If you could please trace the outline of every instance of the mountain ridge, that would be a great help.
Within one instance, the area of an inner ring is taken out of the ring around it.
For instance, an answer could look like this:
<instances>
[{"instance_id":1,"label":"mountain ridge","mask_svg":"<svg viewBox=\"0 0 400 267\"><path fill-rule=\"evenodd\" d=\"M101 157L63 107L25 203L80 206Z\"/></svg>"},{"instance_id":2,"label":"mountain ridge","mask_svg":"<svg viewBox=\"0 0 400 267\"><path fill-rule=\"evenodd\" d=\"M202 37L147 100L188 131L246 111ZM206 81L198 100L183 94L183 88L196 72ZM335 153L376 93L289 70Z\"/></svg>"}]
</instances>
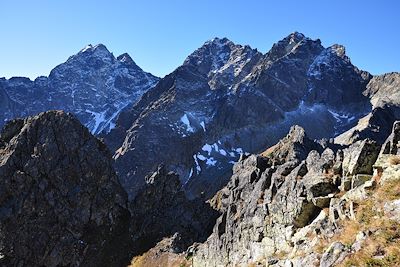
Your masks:
<instances>
[{"instance_id":1,"label":"mountain ridge","mask_svg":"<svg viewBox=\"0 0 400 267\"><path fill-rule=\"evenodd\" d=\"M370 108L369 98L362 94L372 75L357 69L345 55L344 48L337 45L332 47L324 48L319 40L312 40L299 33L293 33L273 45L270 51L264 54L247 46L238 45L225 38L216 38L206 42L187 57L183 64L164 78L132 107L121 113L115 129L105 136L106 141L115 152L114 156L119 175L131 195L144 183L139 179L162 162L178 173L190 196L197 196L213 188L219 188L226 180L231 162L237 160L240 155L237 151L254 152L279 140L292 124L302 123L313 138L329 137L353 126L357 119L368 112ZM315 121L325 122L325 129L315 126ZM173 150L181 155L166 156ZM218 182L205 177L221 177ZM267 141L262 137L266 135L272 139ZM139 160L145 157L150 159L145 161ZM208 173L208 169L215 173Z\"/></svg>"}]
</instances>

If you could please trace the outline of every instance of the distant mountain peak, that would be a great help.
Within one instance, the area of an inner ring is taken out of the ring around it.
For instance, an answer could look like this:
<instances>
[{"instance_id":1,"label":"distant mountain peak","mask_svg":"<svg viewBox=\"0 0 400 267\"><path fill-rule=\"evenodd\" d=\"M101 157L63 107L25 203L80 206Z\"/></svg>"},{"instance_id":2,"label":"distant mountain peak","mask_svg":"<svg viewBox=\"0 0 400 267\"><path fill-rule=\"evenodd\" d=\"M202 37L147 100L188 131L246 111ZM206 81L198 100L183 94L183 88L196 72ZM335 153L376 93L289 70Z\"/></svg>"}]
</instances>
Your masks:
<instances>
[{"instance_id":1,"label":"distant mountain peak","mask_svg":"<svg viewBox=\"0 0 400 267\"><path fill-rule=\"evenodd\" d=\"M105 45L100 43L101 44L94 45L90 44L86 45L83 49L81 49L79 53L89 52L93 52L98 51L100 50L109 52L110 53L106 46Z\"/></svg>"},{"instance_id":2,"label":"distant mountain peak","mask_svg":"<svg viewBox=\"0 0 400 267\"><path fill-rule=\"evenodd\" d=\"M291 33L285 38L289 38L295 40L301 41L302 39L309 38L307 37L302 33L296 31Z\"/></svg>"},{"instance_id":3,"label":"distant mountain peak","mask_svg":"<svg viewBox=\"0 0 400 267\"><path fill-rule=\"evenodd\" d=\"M136 64L129 54L128 53L124 53L119 56L117 58L118 61L129 64L133 64L137 65Z\"/></svg>"},{"instance_id":4,"label":"distant mountain peak","mask_svg":"<svg viewBox=\"0 0 400 267\"><path fill-rule=\"evenodd\" d=\"M243 46L235 43L225 37L223 38L216 37L207 41L199 48L187 57L183 64L184 65L188 65L195 66L199 67L200 71L204 73L216 73L219 69L224 68L230 66L231 64L225 65L229 62L233 61L237 62L242 61L249 58L257 52L257 49L252 49L249 45Z\"/></svg>"},{"instance_id":5,"label":"distant mountain peak","mask_svg":"<svg viewBox=\"0 0 400 267\"><path fill-rule=\"evenodd\" d=\"M339 44L335 44L331 46L328 48L338 56L342 58L345 58L346 56L346 50L344 46Z\"/></svg>"},{"instance_id":6,"label":"distant mountain peak","mask_svg":"<svg viewBox=\"0 0 400 267\"><path fill-rule=\"evenodd\" d=\"M228 45L234 45L234 43L227 38L225 37L221 38L217 37L213 37L215 38L209 40L205 42L203 46L207 46L212 45L219 47L222 47Z\"/></svg>"},{"instance_id":7,"label":"distant mountain peak","mask_svg":"<svg viewBox=\"0 0 400 267\"><path fill-rule=\"evenodd\" d=\"M316 47L319 49L323 49L321 42L319 39L314 40L306 36L302 33L298 32L293 32L273 45L271 49L268 53L270 59L275 60L285 56L286 55L294 52L303 47Z\"/></svg>"}]
</instances>

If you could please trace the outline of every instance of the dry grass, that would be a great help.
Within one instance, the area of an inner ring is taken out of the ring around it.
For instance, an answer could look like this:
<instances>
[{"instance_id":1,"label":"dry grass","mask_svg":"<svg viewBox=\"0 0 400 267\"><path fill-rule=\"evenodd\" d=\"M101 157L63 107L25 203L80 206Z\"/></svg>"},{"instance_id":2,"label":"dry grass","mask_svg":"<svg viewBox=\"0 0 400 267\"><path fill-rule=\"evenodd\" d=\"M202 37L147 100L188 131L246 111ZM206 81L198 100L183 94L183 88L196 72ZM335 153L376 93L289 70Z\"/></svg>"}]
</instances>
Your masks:
<instances>
[{"instance_id":1,"label":"dry grass","mask_svg":"<svg viewBox=\"0 0 400 267\"><path fill-rule=\"evenodd\" d=\"M132 259L131 264L127 267L152 267L156 266L171 267L187 267L191 266L191 263L181 254L176 254L165 252L158 255L154 255L151 251L140 256L138 256Z\"/></svg>"},{"instance_id":2,"label":"dry grass","mask_svg":"<svg viewBox=\"0 0 400 267\"><path fill-rule=\"evenodd\" d=\"M400 156L396 155L394 155L389 158L389 163L392 165L399 165L400 163Z\"/></svg>"},{"instance_id":3,"label":"dry grass","mask_svg":"<svg viewBox=\"0 0 400 267\"><path fill-rule=\"evenodd\" d=\"M338 266L365 266L369 267L378 266L400 266L400 223L389 220L383 213L383 207L384 203L391 200L400 198L400 182L391 182L377 189L369 199L359 204L356 210L356 220L346 220L341 222L339 226L342 230L332 238L328 240L321 240L319 244L314 249L321 253L334 241L338 241L349 247L355 242L357 233L362 231L371 233L364 242L361 250L350 255Z\"/></svg>"},{"instance_id":4,"label":"dry grass","mask_svg":"<svg viewBox=\"0 0 400 267\"><path fill-rule=\"evenodd\" d=\"M263 152L259 154L264 157L268 157L270 155L275 151L278 146L278 144L276 144L270 147L266 150Z\"/></svg>"},{"instance_id":5,"label":"dry grass","mask_svg":"<svg viewBox=\"0 0 400 267\"><path fill-rule=\"evenodd\" d=\"M191 259L185 257L185 253L177 254L171 252L165 251L169 244L169 240L168 238L161 241L153 248L143 254L135 257L131 260L131 264L127 267L152 267L156 266L171 267L187 267L191 266Z\"/></svg>"}]
</instances>

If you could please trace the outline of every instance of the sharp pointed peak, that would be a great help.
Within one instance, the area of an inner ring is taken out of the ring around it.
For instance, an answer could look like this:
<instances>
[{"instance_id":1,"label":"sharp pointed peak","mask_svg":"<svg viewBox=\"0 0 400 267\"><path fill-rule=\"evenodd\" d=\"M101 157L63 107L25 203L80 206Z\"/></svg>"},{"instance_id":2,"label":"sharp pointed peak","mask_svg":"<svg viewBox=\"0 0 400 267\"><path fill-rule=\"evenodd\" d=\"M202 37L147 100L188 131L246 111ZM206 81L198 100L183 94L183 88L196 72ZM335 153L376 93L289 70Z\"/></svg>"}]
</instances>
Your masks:
<instances>
[{"instance_id":1,"label":"sharp pointed peak","mask_svg":"<svg viewBox=\"0 0 400 267\"><path fill-rule=\"evenodd\" d=\"M131 56L127 53L124 53L120 55L116 58L120 61L123 62L134 62Z\"/></svg>"},{"instance_id":2,"label":"sharp pointed peak","mask_svg":"<svg viewBox=\"0 0 400 267\"><path fill-rule=\"evenodd\" d=\"M211 39L206 41L203 45L203 47L214 46L221 48L222 47L233 45L235 45L232 41L225 37L221 38L219 37L215 37Z\"/></svg>"},{"instance_id":3,"label":"sharp pointed peak","mask_svg":"<svg viewBox=\"0 0 400 267\"><path fill-rule=\"evenodd\" d=\"M293 38L302 39L307 38L303 33L296 31L293 32L288 35L288 37Z\"/></svg>"},{"instance_id":4,"label":"sharp pointed peak","mask_svg":"<svg viewBox=\"0 0 400 267\"><path fill-rule=\"evenodd\" d=\"M119 55L117 58L118 61L130 64L133 64L131 63L135 64L135 63L131 56L127 53L122 53L124 54Z\"/></svg>"},{"instance_id":5,"label":"sharp pointed peak","mask_svg":"<svg viewBox=\"0 0 400 267\"><path fill-rule=\"evenodd\" d=\"M95 45L89 44L84 47L84 48L79 51L79 53L91 52L100 51L106 51L110 53L106 46L103 44L100 43Z\"/></svg>"},{"instance_id":6,"label":"sharp pointed peak","mask_svg":"<svg viewBox=\"0 0 400 267\"><path fill-rule=\"evenodd\" d=\"M275 43L273 45L271 49L267 54L271 59L275 60L304 47L315 47L318 49L323 49L321 42L318 38L314 40L306 36L302 33L296 31L291 33L282 39Z\"/></svg>"},{"instance_id":7,"label":"sharp pointed peak","mask_svg":"<svg viewBox=\"0 0 400 267\"><path fill-rule=\"evenodd\" d=\"M345 46L338 44L333 44L332 46L328 47L328 49L335 53L338 56L344 58L346 55L346 50Z\"/></svg>"},{"instance_id":8,"label":"sharp pointed peak","mask_svg":"<svg viewBox=\"0 0 400 267\"><path fill-rule=\"evenodd\" d=\"M300 32L296 31L294 31L279 41L277 42L294 43L298 43L304 40L308 40L311 41L312 39L304 34ZM319 39L315 40L318 41L318 40Z\"/></svg>"}]
</instances>

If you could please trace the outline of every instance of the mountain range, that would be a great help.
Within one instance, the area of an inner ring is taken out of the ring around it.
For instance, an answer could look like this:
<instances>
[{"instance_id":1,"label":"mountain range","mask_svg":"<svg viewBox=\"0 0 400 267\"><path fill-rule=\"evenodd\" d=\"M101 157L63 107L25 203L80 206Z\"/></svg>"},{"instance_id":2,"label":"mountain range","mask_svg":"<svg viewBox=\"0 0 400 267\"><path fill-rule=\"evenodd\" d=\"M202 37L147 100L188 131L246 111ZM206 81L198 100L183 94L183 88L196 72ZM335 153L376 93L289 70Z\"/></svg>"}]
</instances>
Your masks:
<instances>
[{"instance_id":1,"label":"mountain range","mask_svg":"<svg viewBox=\"0 0 400 267\"><path fill-rule=\"evenodd\" d=\"M52 70L48 77L0 79L0 126L4 126L0 139L0 238L0 250L6 263L11 265L52 266L121 266L134 257L146 252L160 255L158 249L172 258L181 253L190 258L193 266L236 266L254 262L286 264L275 255L292 253L297 248L305 254L314 245L304 238L295 240L294 236L310 226L327 207L332 212L339 207L332 202L342 200L342 195L365 184L358 175L366 175L371 178L374 163L397 154L398 131L396 122L400 117L400 73L394 72L375 76L354 66L342 45L323 46L319 40L294 32L276 43L265 54L247 45L239 45L225 38L215 38L206 42L189 56L171 73L162 78L143 71L127 53L116 57L103 45L89 45ZM329 214L311 228L328 236L338 233L337 217L327 222ZM310 257L291 261L292 266L310 264L315 259L327 266L323 253L313 253ZM40 229L50 229L42 237ZM29 236L34 230L39 236ZM74 253L67 255L73 246ZM388 149L380 151L381 145Z\"/></svg>"}]
</instances>

